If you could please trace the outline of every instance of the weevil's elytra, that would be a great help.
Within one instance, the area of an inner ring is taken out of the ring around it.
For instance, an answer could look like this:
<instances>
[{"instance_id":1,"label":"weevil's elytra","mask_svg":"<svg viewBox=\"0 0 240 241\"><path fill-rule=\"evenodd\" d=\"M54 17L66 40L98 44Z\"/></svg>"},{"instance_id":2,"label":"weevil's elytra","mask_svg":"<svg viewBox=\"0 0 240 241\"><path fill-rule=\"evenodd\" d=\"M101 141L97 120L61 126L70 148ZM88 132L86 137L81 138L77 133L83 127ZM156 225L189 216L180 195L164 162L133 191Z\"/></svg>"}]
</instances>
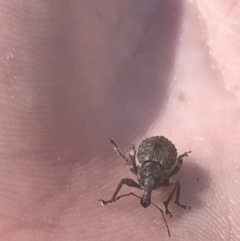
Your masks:
<instances>
[{"instance_id":1,"label":"weevil's elytra","mask_svg":"<svg viewBox=\"0 0 240 241\"><path fill-rule=\"evenodd\" d=\"M130 170L136 175L138 179L138 183L132 179L128 178L123 178L118 185L111 199L106 201L104 200L98 200L104 205L114 202L125 196L132 195L136 197L140 198L140 203L144 208L148 207L152 203L156 207L162 212L163 218L167 228L170 237L170 234L163 212L158 206L151 202L151 194L153 190L161 186L174 186L168 198L164 203L165 209L165 213L170 215L171 218L172 215L168 208L168 206L176 190L176 196L175 203L179 206L185 209L191 207L180 204L179 200L180 194L180 185L179 181L173 180L170 178L179 171L181 167L183 161L183 157L187 157L190 152L186 152L178 157L177 154L177 150L172 142L166 138L162 136L153 136L155 137L148 138L142 141L137 151L134 144L131 144L130 148L130 152L129 159L122 153L113 139L110 139L110 143L112 144L114 149L126 162ZM117 196L123 184L143 190L143 195L140 197L133 193Z\"/></svg>"},{"instance_id":2,"label":"weevil's elytra","mask_svg":"<svg viewBox=\"0 0 240 241\"><path fill-rule=\"evenodd\" d=\"M137 156L137 164L138 168L141 168L142 164L147 161L149 161L156 162L160 164L165 173L171 173L174 168L176 167L177 163L177 151L173 143L166 138L162 136L156 136L154 137L148 138L143 141L140 145L138 149Z\"/></svg>"}]
</instances>

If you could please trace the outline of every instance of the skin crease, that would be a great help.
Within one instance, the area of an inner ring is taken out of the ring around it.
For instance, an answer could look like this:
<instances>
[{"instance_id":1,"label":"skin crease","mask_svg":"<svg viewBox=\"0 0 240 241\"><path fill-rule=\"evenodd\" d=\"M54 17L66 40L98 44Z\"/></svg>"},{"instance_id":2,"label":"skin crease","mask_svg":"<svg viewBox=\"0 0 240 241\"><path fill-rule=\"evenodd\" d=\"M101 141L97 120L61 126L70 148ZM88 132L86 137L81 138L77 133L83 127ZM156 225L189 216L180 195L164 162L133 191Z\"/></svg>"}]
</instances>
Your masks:
<instances>
[{"instance_id":1,"label":"skin crease","mask_svg":"<svg viewBox=\"0 0 240 241\"><path fill-rule=\"evenodd\" d=\"M138 145L144 138L155 135L164 135L176 145L179 154L191 150L191 154L185 158L182 168L174 178L181 183L181 202L192 207L191 211L184 211L172 203L169 208L173 214L173 218L166 217L171 233L171 240L239 240L240 184L239 146L240 125L239 117L240 93L239 76L240 48L239 44L240 30L240 1L144 1L110 0L96 1L53 1L5 0L0 3L1 30L0 35L0 162L0 241L86 240L169 240L161 215L154 207L142 208L136 198L128 197L103 208L97 200L110 198L122 177L134 178L123 161L113 150L107 139L112 136L124 153L128 152L131 140ZM162 208L171 188L163 188L153 191L152 201ZM121 193L126 193L134 189L124 187ZM140 196L142 191L136 191Z\"/></svg>"}]
</instances>

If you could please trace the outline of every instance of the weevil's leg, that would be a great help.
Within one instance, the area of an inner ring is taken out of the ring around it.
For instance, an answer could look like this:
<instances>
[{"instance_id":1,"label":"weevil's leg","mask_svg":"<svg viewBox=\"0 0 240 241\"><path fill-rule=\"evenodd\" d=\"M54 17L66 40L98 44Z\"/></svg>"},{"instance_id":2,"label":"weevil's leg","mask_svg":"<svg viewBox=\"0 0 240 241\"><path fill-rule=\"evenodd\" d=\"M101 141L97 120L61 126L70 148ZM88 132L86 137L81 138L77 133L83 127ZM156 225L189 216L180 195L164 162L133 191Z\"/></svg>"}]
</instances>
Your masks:
<instances>
[{"instance_id":1,"label":"weevil's leg","mask_svg":"<svg viewBox=\"0 0 240 241\"><path fill-rule=\"evenodd\" d=\"M172 172L170 176L175 175L180 169L182 165L183 159L183 157L187 157L190 152L191 154L191 151L187 152L185 152L185 153L179 156L178 155L177 161L177 165L173 171Z\"/></svg>"},{"instance_id":2,"label":"weevil's leg","mask_svg":"<svg viewBox=\"0 0 240 241\"><path fill-rule=\"evenodd\" d=\"M180 183L177 181L173 181L173 185L175 185L177 190L176 198L175 203L185 209L187 208L191 209L191 207L183 205L179 203L180 191ZM180 166L178 170L177 171L179 170L181 166L183 161L183 157L187 157L190 152L191 154L191 151L187 151L189 152L186 152L179 156L178 159L177 159L180 164ZM170 182L171 184L171 181Z\"/></svg>"},{"instance_id":3,"label":"weevil's leg","mask_svg":"<svg viewBox=\"0 0 240 241\"><path fill-rule=\"evenodd\" d=\"M142 198L136 194L132 192L129 193L121 195L116 198L116 201L122 199L120 198L126 197L132 195L140 199Z\"/></svg>"},{"instance_id":4,"label":"weevil's leg","mask_svg":"<svg viewBox=\"0 0 240 241\"><path fill-rule=\"evenodd\" d=\"M169 238L170 236L170 231L164 215L164 213L162 209L152 202L151 203L152 205L158 209L161 213L165 224L167 228L168 234ZM124 197L126 197L132 195L136 197L141 200L141 197L136 194L132 192L129 192L131 193L121 195L116 198L116 200L118 200Z\"/></svg>"},{"instance_id":5,"label":"weevil's leg","mask_svg":"<svg viewBox=\"0 0 240 241\"><path fill-rule=\"evenodd\" d=\"M163 202L165 207L165 213L170 215L171 218L172 216L172 215L168 208L168 206L171 200L176 189L176 187L175 185L171 192L167 200ZM171 185L170 182L169 185Z\"/></svg>"},{"instance_id":6,"label":"weevil's leg","mask_svg":"<svg viewBox=\"0 0 240 241\"><path fill-rule=\"evenodd\" d=\"M114 140L110 138L110 142L112 145L114 149L117 153L118 154L125 160L128 166L132 173L133 172L136 176L137 174L137 170L135 162L135 148L133 144L131 144L130 155L130 160L124 155L118 147Z\"/></svg>"},{"instance_id":7,"label":"weevil's leg","mask_svg":"<svg viewBox=\"0 0 240 241\"><path fill-rule=\"evenodd\" d=\"M140 185L133 180L129 178L125 178L121 180L116 189L111 199L106 201L101 199L99 200L102 204L103 206L110 203L115 202L117 200L117 196L123 184L125 184L131 187L139 188L140 190Z\"/></svg>"},{"instance_id":8,"label":"weevil's leg","mask_svg":"<svg viewBox=\"0 0 240 241\"><path fill-rule=\"evenodd\" d=\"M169 185L170 185L174 186L167 200L165 201L164 202L165 210L166 214L169 214L171 218L172 216L172 215L168 208L168 206L176 190L177 190L177 193L175 203L179 206L180 206L184 209L189 208L190 210L190 207L183 205L179 203L180 191L180 185L179 181L171 180L169 180Z\"/></svg>"},{"instance_id":9,"label":"weevil's leg","mask_svg":"<svg viewBox=\"0 0 240 241\"><path fill-rule=\"evenodd\" d=\"M136 161L135 157L136 159L136 154L135 145L132 143L131 143L130 147L130 151L129 155L130 157L130 161L131 162L127 163L131 171L136 175L137 175L137 170Z\"/></svg>"},{"instance_id":10,"label":"weevil's leg","mask_svg":"<svg viewBox=\"0 0 240 241\"><path fill-rule=\"evenodd\" d=\"M174 181L177 183L175 184L177 187L177 192L175 202L176 204L184 209L189 208L187 209L191 209L191 207L189 206L183 205L179 203L180 193L180 182L178 181Z\"/></svg>"},{"instance_id":11,"label":"weevil's leg","mask_svg":"<svg viewBox=\"0 0 240 241\"><path fill-rule=\"evenodd\" d=\"M189 152L186 152L181 155L179 155L177 159L179 160L177 161L181 160L182 162L183 157L187 157L190 152L191 154L191 151L187 151Z\"/></svg>"}]
</instances>

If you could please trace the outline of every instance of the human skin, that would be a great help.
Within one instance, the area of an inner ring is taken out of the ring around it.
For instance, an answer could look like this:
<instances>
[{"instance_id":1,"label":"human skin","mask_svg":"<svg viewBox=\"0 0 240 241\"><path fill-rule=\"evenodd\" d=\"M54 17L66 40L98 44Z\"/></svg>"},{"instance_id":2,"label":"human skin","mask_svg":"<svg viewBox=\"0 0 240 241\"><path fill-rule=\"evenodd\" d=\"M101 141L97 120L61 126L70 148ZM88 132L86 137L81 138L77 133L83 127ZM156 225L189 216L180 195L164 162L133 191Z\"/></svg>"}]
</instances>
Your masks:
<instances>
[{"instance_id":1,"label":"human skin","mask_svg":"<svg viewBox=\"0 0 240 241\"><path fill-rule=\"evenodd\" d=\"M239 142L240 130L239 111L240 97L239 70L240 54L239 38L240 34L240 1L156 1L124 1L120 0L86 1L53 1L5 0L0 2L0 49L1 53L0 70L0 241L89 240L169 240L161 215L154 207L142 208L137 198L127 197L113 204L102 207L97 200L110 198L119 182L124 177L134 178L123 161L113 150L108 141L109 136L113 138L126 155L131 141L138 145L144 138L155 135L164 135L176 145L179 154L191 150L191 154L185 158L182 168L173 178L181 182L181 202L192 207L191 211L184 211L173 203L169 207L174 217L166 217L171 233L171 240L240 240L240 224L238 215L240 211L240 192L239 188L240 158ZM162 208L171 188L163 187L153 192L152 201ZM124 187L121 193L129 193L133 188ZM135 192L141 196L141 190Z\"/></svg>"}]
</instances>

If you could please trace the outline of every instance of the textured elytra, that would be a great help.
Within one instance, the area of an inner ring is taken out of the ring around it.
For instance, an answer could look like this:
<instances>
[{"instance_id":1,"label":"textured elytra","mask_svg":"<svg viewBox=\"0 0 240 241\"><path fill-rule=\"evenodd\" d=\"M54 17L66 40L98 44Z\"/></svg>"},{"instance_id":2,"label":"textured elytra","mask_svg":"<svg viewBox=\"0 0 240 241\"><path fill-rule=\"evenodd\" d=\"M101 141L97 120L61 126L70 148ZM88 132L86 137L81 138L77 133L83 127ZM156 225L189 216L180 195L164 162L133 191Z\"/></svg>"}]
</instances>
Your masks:
<instances>
[{"instance_id":1,"label":"textured elytra","mask_svg":"<svg viewBox=\"0 0 240 241\"><path fill-rule=\"evenodd\" d=\"M155 137L148 138L143 141L142 142L139 146L137 154L138 162L140 165L147 161L150 161L159 163L162 167L165 172L170 172L174 169L177 164L177 151L173 143L166 138L162 136L153 136Z\"/></svg>"}]
</instances>

